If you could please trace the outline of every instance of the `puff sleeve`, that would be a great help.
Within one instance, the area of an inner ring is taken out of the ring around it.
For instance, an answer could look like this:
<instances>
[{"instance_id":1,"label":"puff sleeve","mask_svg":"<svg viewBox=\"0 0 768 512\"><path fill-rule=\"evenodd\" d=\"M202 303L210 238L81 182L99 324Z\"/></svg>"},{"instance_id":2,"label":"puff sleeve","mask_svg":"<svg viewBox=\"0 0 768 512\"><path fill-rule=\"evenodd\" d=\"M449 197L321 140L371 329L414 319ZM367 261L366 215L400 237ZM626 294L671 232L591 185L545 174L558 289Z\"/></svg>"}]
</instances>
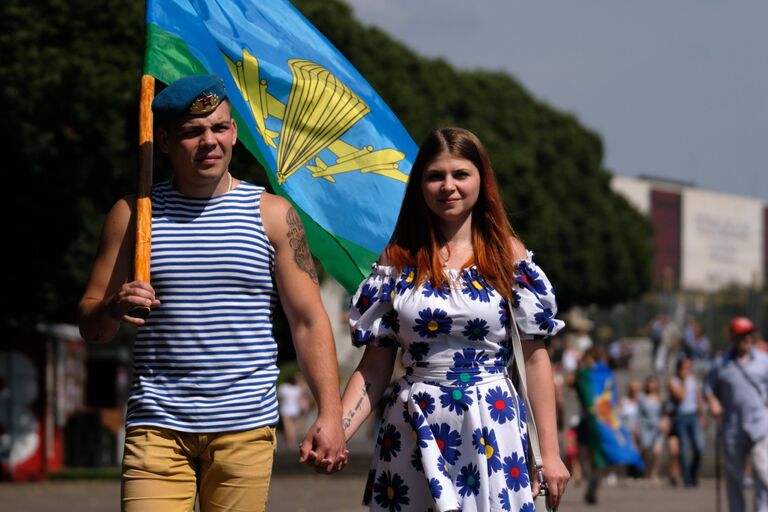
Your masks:
<instances>
[{"instance_id":1,"label":"puff sleeve","mask_svg":"<svg viewBox=\"0 0 768 512\"><path fill-rule=\"evenodd\" d=\"M516 263L514 277L515 284L513 290L511 300L511 311L520 332L521 339L540 339L552 336L565 326L564 322L554 318L557 312L557 306L553 287L543 271L532 259L533 253L529 251L527 258Z\"/></svg>"},{"instance_id":2,"label":"puff sleeve","mask_svg":"<svg viewBox=\"0 0 768 512\"><path fill-rule=\"evenodd\" d=\"M359 346L370 345L384 347L398 347L397 335L399 328L398 314L392 305L397 274L393 267L374 264L371 274L361 284L352 298L349 313L349 320L353 346Z\"/></svg>"}]
</instances>

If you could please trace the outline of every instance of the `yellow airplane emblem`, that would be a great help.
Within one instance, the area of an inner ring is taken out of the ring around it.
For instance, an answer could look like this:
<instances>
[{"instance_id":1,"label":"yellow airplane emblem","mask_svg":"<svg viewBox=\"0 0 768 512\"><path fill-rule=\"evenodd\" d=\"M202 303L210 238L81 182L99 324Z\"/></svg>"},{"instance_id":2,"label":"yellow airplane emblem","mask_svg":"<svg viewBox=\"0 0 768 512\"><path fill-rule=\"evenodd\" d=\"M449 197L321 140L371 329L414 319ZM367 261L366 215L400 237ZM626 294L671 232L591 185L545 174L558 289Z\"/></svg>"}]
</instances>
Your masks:
<instances>
[{"instance_id":1,"label":"yellow airplane emblem","mask_svg":"<svg viewBox=\"0 0 768 512\"><path fill-rule=\"evenodd\" d=\"M335 182L335 175L356 171L376 174L405 183L409 177L400 170L398 163L405 158L404 153L392 148L375 149L370 145L358 148L343 141L340 136L369 112L368 106L353 92L327 70L313 62L294 58L288 62L294 77L287 105L267 92L267 80L261 79L258 59L244 48L241 61L233 61L224 55L228 67L244 99L250 107L258 132L268 146L277 149L278 162L277 177L281 185L295 172L305 166L315 178L322 178L330 182ZM267 129L266 120L271 116L283 122L280 133ZM326 148L338 157L330 166L317 155Z\"/></svg>"}]
</instances>

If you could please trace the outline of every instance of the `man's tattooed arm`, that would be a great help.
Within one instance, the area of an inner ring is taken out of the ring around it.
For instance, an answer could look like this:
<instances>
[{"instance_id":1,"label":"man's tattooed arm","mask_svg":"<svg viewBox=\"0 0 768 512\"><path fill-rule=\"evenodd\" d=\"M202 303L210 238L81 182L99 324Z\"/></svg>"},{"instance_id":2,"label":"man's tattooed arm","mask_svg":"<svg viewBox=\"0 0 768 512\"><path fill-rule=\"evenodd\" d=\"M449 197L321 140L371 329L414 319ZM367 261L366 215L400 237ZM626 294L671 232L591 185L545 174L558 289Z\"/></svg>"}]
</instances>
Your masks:
<instances>
[{"instance_id":1,"label":"man's tattooed arm","mask_svg":"<svg viewBox=\"0 0 768 512\"><path fill-rule=\"evenodd\" d=\"M363 399L368 395L368 392L371 386L371 383L366 382L362 390L362 394L356 403L354 408L348 411L346 415L343 420L343 427L345 431L348 430L351 425L353 419L359 411L361 407Z\"/></svg>"},{"instance_id":2,"label":"man's tattooed arm","mask_svg":"<svg viewBox=\"0 0 768 512\"><path fill-rule=\"evenodd\" d=\"M313 282L319 283L317 274L312 257L307 244L306 234L300 219L295 209L292 207L288 210L286 218L289 228L287 235L289 240L289 244L294 252L294 258L298 267L309 275Z\"/></svg>"}]
</instances>

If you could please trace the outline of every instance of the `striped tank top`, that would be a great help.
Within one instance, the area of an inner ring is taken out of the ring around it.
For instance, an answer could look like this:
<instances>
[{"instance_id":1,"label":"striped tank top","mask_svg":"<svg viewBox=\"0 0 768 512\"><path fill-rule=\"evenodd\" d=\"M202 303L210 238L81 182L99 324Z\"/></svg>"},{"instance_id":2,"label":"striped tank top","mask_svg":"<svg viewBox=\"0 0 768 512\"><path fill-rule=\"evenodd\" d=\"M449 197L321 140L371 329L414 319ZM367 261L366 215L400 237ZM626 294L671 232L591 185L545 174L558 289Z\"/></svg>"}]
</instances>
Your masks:
<instances>
[{"instance_id":1,"label":"striped tank top","mask_svg":"<svg viewBox=\"0 0 768 512\"><path fill-rule=\"evenodd\" d=\"M277 345L272 334L272 315L276 302L276 290L273 277L274 250L264 231L260 211L263 188L244 182L225 194L208 199L189 198L176 192L167 181L154 186L151 194L152 208L151 282L161 303L139 329L134 346L134 376L128 404L126 426L157 426L185 432L217 432L246 430L276 423L278 418L275 384L279 371L276 365Z\"/></svg>"}]
</instances>

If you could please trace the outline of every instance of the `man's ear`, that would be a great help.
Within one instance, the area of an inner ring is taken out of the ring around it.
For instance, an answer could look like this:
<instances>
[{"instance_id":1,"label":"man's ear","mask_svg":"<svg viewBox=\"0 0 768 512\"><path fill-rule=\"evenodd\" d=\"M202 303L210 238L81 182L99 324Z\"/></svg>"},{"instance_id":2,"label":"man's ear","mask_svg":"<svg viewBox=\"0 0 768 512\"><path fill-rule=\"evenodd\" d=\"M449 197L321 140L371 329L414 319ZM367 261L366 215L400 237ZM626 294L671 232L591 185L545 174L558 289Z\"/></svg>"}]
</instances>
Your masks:
<instances>
[{"instance_id":1,"label":"man's ear","mask_svg":"<svg viewBox=\"0 0 768 512\"><path fill-rule=\"evenodd\" d=\"M157 126L155 131L156 141L158 146L162 152L167 153L169 152L169 135L168 131L165 127Z\"/></svg>"},{"instance_id":2,"label":"man's ear","mask_svg":"<svg viewBox=\"0 0 768 512\"><path fill-rule=\"evenodd\" d=\"M237 140L237 125L234 118L232 118L231 121L233 129L233 140L232 144L233 146L236 144Z\"/></svg>"}]
</instances>

